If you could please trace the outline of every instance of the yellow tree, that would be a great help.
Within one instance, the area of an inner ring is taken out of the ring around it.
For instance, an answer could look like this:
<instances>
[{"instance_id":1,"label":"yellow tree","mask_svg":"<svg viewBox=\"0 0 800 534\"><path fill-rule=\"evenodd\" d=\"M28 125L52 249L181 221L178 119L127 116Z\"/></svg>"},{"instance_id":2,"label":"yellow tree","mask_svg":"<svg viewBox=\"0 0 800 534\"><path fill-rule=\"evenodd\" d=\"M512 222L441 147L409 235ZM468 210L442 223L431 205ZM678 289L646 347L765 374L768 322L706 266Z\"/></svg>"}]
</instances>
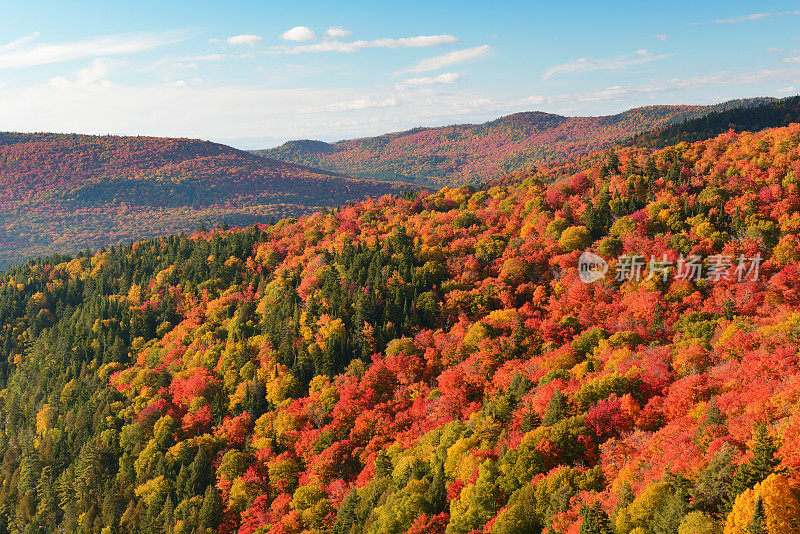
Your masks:
<instances>
[{"instance_id":1,"label":"yellow tree","mask_svg":"<svg viewBox=\"0 0 800 534\"><path fill-rule=\"evenodd\" d=\"M760 496L763 506L763 523L761 527L769 534L800 534L800 503L798 499L796 490L787 477L776 474L770 474L764 481L745 491L737 497L732 510L728 516L725 525L724 534L748 534L753 531L754 516L759 515L754 513L756 502Z\"/></svg>"},{"instance_id":2,"label":"yellow tree","mask_svg":"<svg viewBox=\"0 0 800 534\"><path fill-rule=\"evenodd\" d=\"M719 530L719 524L712 518L700 511L693 511L686 515L679 526L678 534L716 534Z\"/></svg>"}]
</instances>

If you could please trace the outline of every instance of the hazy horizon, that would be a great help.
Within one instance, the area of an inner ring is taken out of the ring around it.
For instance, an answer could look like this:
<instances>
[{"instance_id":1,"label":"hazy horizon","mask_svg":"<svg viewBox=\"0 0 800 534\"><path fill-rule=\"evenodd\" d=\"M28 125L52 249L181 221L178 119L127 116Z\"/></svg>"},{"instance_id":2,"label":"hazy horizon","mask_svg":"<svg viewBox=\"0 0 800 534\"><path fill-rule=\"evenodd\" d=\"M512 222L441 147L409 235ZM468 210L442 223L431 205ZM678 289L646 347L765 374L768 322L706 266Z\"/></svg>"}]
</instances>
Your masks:
<instances>
[{"instance_id":1,"label":"hazy horizon","mask_svg":"<svg viewBox=\"0 0 800 534\"><path fill-rule=\"evenodd\" d=\"M227 145L237 149L246 151L275 148L291 141L305 140L322 141L328 143L334 143L351 139L366 138L399 132L417 128L435 128L467 124L480 124L492 121L513 114L534 112L551 113L535 109L513 111L481 120L454 122L445 122L437 124L418 124L401 129L385 131L377 131L358 136L345 138L332 136L328 137L279 138L271 143L260 144L256 141L248 143L247 139L238 138L238 142L229 142L224 139L205 138L197 136L169 136L150 133L122 134L108 132L104 133L70 131L18 130L12 130L19 133L43 133L110 136L133 137L137 136L148 137L178 137L190 139L198 139ZM649 104L651 106L664 106L679 105L704 106L722 103L737 99L730 99L723 101L714 101L703 103L685 102ZM620 114L630 110L645 106L633 106L635 107L591 115L563 114L552 113L568 117L599 116L610 116ZM772 98L776 99L787 98L794 95L785 96L758 95L743 97L739 99L764 98ZM263 136L253 139L264 140Z\"/></svg>"},{"instance_id":2,"label":"hazy horizon","mask_svg":"<svg viewBox=\"0 0 800 534\"><path fill-rule=\"evenodd\" d=\"M800 44L794 36L800 12L787 1L754 7L751 2L671 3L667 5L642 5L632 2L599 5L589 2L558 3L505 1L491 6L476 2L406 2L399 6L360 2L329 4L302 2L289 5L247 1L226 5L209 2L173 2L166 6L153 1L102 3L97 0L70 6L50 0L5 6L0 31L0 130L68 132L203 138L245 149L274 147L287 140L307 138L328 141L370 136L422 126L483 122L507 114L528 110L579 116L613 114L634 107L657 104L707 104L760 95L789 96L800 89Z\"/></svg>"}]
</instances>

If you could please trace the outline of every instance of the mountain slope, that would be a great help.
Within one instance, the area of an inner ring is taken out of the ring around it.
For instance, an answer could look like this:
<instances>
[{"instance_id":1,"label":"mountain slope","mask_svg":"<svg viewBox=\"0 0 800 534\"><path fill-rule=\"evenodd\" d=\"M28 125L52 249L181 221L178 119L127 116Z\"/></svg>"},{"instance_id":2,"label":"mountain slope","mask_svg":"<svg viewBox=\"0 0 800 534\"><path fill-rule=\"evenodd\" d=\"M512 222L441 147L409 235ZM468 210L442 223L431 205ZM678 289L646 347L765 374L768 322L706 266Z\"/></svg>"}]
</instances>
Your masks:
<instances>
[{"instance_id":1,"label":"mountain slope","mask_svg":"<svg viewBox=\"0 0 800 534\"><path fill-rule=\"evenodd\" d=\"M658 151L625 147L562 181L541 171L480 190L466 186L408 198L384 197L266 227L154 239L75 258L55 257L11 268L0 278L0 451L0 532L214 532L250 534L441 534L750 532L754 517L776 532L799 532L800 502L800 124L751 134L726 133L709 140ZM588 247L608 262L608 273L591 283L582 282L581 254Z\"/></svg>"},{"instance_id":2,"label":"mountain slope","mask_svg":"<svg viewBox=\"0 0 800 534\"><path fill-rule=\"evenodd\" d=\"M261 155L345 173L358 177L384 179L439 186L481 182L534 165L557 163L604 148L640 132L697 117L715 111L757 104L768 99L749 99L732 101L711 106L654 106L632 109L616 115L593 117L567 117L539 112L527 112L511 115L482 124L469 124L432 128L421 128L374 137L341 141L332 144L311 140L291 141L274 149L254 151Z\"/></svg>"},{"instance_id":3,"label":"mountain slope","mask_svg":"<svg viewBox=\"0 0 800 534\"><path fill-rule=\"evenodd\" d=\"M336 206L354 200L400 191L402 186L381 182L357 180L335 173L264 158L220 144L190 139L39 134L0 133L0 261L55 251L70 251L112 243L122 240L192 230L201 225L231 224L248 225L275 217L299 215L326 206Z\"/></svg>"},{"instance_id":4,"label":"mountain slope","mask_svg":"<svg viewBox=\"0 0 800 534\"><path fill-rule=\"evenodd\" d=\"M747 131L755 132L765 128L778 127L800 122L800 96L796 96L752 106L741 107L715 112L693 119L636 135L624 144L642 147L661 148L683 142L693 142L714 137L730 129L738 132Z\"/></svg>"}]
</instances>

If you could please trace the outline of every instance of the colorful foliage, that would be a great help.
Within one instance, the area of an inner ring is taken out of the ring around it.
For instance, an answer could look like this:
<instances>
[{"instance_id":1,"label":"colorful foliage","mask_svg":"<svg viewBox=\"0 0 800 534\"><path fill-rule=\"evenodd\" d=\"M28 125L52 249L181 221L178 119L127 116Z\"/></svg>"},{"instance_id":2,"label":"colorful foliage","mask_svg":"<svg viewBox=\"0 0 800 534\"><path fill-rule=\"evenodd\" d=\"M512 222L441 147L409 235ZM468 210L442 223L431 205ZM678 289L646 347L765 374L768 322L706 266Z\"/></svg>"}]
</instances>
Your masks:
<instances>
[{"instance_id":1,"label":"colorful foliage","mask_svg":"<svg viewBox=\"0 0 800 534\"><path fill-rule=\"evenodd\" d=\"M797 532L800 377L797 261L784 250L799 227L800 124L751 134L726 133L712 140L655 151L627 148L581 159L574 174L521 173L478 189L467 186L400 197L385 196L264 226L151 239L73 257L54 256L10 268L0 277L1 366L0 531L135 532L381 533L684 532ZM571 227L597 254L610 238L615 240L606 278L585 284L578 275L580 250L560 240ZM699 255L703 277L682 276L677 268L662 272L650 257L673 262ZM762 257L757 276L720 268L723 257ZM618 276L623 260L615 254L644 256L640 278Z\"/></svg>"}]
</instances>

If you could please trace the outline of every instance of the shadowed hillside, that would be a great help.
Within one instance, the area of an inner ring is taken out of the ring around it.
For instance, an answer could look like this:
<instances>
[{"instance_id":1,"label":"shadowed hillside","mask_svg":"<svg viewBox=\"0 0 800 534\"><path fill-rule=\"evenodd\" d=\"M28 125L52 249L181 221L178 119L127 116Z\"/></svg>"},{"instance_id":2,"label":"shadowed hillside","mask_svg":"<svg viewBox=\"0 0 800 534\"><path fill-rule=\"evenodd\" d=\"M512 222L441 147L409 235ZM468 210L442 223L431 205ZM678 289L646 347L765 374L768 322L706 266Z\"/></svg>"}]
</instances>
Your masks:
<instances>
[{"instance_id":1,"label":"shadowed hillside","mask_svg":"<svg viewBox=\"0 0 800 534\"><path fill-rule=\"evenodd\" d=\"M711 138L731 129L737 132L748 131L757 131L767 128L778 127L800 122L800 95L776 101L772 101L753 106L741 107L715 112L687 121L670 125L653 131L637 134L625 144L643 147L660 148L684 142L692 142Z\"/></svg>"}]
</instances>

